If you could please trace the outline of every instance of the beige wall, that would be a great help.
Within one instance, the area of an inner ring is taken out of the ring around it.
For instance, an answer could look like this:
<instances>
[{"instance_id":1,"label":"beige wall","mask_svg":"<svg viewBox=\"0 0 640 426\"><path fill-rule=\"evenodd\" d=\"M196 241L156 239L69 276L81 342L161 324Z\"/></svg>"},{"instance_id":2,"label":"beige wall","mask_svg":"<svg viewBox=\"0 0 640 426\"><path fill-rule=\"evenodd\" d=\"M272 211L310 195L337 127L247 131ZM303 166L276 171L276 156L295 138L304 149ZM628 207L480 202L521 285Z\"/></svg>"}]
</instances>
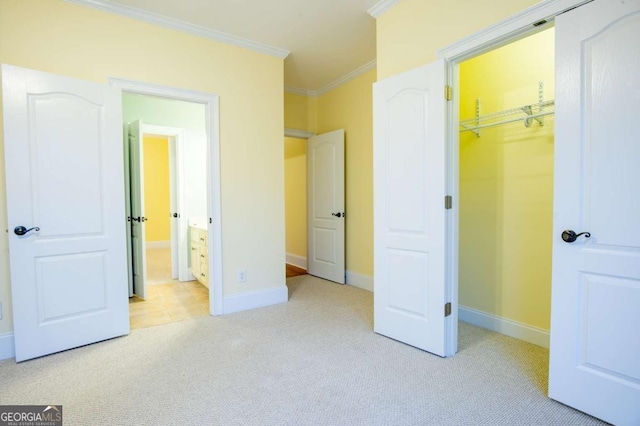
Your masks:
<instances>
[{"instance_id":1,"label":"beige wall","mask_svg":"<svg viewBox=\"0 0 640 426\"><path fill-rule=\"evenodd\" d=\"M543 127L534 123L528 128L520 122L482 129L479 137L470 132L460 133L460 205L459 228L459 300L460 304L480 311L543 329L549 330L551 289L554 116L547 116ZM545 100L554 99L554 30L551 29L460 64L460 115L462 119L474 118L476 99L480 97L483 114L519 107L538 102L538 81L545 82Z\"/></svg>"},{"instance_id":2,"label":"beige wall","mask_svg":"<svg viewBox=\"0 0 640 426\"><path fill-rule=\"evenodd\" d=\"M500 21L538 2L537 0L493 0L471 1L431 0L403 0L377 19L377 57L378 79L382 79L432 61L436 59L437 51L465 37Z\"/></svg>"},{"instance_id":3,"label":"beige wall","mask_svg":"<svg viewBox=\"0 0 640 426\"><path fill-rule=\"evenodd\" d=\"M110 76L220 94L222 202L223 284L225 296L238 293L285 286L284 268L285 256L284 198L283 97L283 60L271 56L99 11L60 0L1 0L0 5L0 62L106 84ZM0 241L0 296L4 310L4 318L0 322L0 333L12 331L8 263L7 234L3 232ZM3 141L0 146L0 221L3 229L7 227L4 173ZM236 284L236 270L246 267L248 282Z\"/></svg>"}]
</instances>

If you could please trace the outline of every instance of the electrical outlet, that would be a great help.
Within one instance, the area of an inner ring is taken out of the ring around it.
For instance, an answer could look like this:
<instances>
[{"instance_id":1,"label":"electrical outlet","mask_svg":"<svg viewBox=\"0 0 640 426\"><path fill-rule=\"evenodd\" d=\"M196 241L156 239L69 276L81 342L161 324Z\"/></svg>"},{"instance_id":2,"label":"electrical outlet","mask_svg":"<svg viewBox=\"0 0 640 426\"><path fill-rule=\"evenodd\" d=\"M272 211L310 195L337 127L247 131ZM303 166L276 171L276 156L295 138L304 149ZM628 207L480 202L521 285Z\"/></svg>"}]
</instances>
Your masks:
<instances>
[{"instance_id":1,"label":"electrical outlet","mask_svg":"<svg viewBox=\"0 0 640 426\"><path fill-rule=\"evenodd\" d=\"M237 275L237 279L239 283L243 283L247 281L247 273L246 269L239 269Z\"/></svg>"}]
</instances>

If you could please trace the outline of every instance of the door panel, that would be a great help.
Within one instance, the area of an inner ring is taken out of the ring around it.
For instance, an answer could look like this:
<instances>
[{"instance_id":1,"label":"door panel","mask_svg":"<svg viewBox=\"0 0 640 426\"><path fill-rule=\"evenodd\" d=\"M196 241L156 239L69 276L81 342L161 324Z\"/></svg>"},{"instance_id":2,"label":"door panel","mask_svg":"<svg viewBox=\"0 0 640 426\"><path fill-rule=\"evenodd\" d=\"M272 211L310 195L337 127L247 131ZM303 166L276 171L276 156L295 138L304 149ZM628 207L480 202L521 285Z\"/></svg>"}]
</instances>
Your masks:
<instances>
[{"instance_id":1,"label":"door panel","mask_svg":"<svg viewBox=\"0 0 640 426\"><path fill-rule=\"evenodd\" d=\"M556 64L557 68L554 223L552 305L549 394L552 398L612 423L623 425L640 424L640 339L637 329L640 318L640 170L640 148L631 111L636 111L640 86L640 1L596 1L559 16L556 21ZM565 229L590 232L590 238L581 237L573 243L564 242L560 236Z\"/></svg>"},{"instance_id":2,"label":"door panel","mask_svg":"<svg viewBox=\"0 0 640 426\"><path fill-rule=\"evenodd\" d=\"M129 124L129 145L130 151L129 158L131 206L131 241L132 251L133 293L142 299L146 299L146 284L147 280L146 261L146 242L145 223L144 192L144 166L143 143L142 122L138 120Z\"/></svg>"},{"instance_id":3,"label":"door panel","mask_svg":"<svg viewBox=\"0 0 640 426\"><path fill-rule=\"evenodd\" d=\"M308 274L345 284L345 256L344 179L344 130L339 130L309 138L307 152L308 252Z\"/></svg>"},{"instance_id":4,"label":"door panel","mask_svg":"<svg viewBox=\"0 0 640 426\"><path fill-rule=\"evenodd\" d=\"M445 217L444 200L445 190L444 85L444 61L439 61L381 81L374 85L374 257L375 261L374 282L374 328L376 332L441 356L449 355L445 348Z\"/></svg>"},{"instance_id":5,"label":"door panel","mask_svg":"<svg viewBox=\"0 0 640 426\"><path fill-rule=\"evenodd\" d=\"M121 96L119 89L11 66L2 65L2 73L9 238L16 360L20 361L68 349L129 333L123 172ZM18 226L39 227L24 235L17 235L13 229Z\"/></svg>"}]
</instances>

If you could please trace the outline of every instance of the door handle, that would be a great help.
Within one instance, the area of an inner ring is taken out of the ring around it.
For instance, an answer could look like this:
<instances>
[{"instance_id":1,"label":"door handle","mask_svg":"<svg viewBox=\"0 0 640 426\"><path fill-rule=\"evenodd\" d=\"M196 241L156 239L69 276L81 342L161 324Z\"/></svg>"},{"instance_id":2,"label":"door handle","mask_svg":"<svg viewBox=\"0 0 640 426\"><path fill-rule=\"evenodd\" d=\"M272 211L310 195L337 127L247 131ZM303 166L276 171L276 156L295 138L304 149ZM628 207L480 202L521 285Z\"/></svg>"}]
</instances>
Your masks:
<instances>
[{"instance_id":1,"label":"door handle","mask_svg":"<svg viewBox=\"0 0 640 426\"><path fill-rule=\"evenodd\" d=\"M145 217L132 217L131 220L136 221L141 223L146 221L149 219Z\"/></svg>"},{"instance_id":2,"label":"door handle","mask_svg":"<svg viewBox=\"0 0 640 426\"><path fill-rule=\"evenodd\" d=\"M26 227L22 226L18 226L14 228L14 233L17 235L22 236L28 233L33 230L34 230L37 232L41 231L39 227L34 227L27 229Z\"/></svg>"},{"instance_id":3,"label":"door handle","mask_svg":"<svg viewBox=\"0 0 640 426\"><path fill-rule=\"evenodd\" d=\"M179 218L179 214L177 213L173 213L171 216L174 218Z\"/></svg>"},{"instance_id":4,"label":"door handle","mask_svg":"<svg viewBox=\"0 0 640 426\"><path fill-rule=\"evenodd\" d=\"M331 215L339 218L342 217L346 217L346 214L344 213L339 212L337 213L331 213Z\"/></svg>"},{"instance_id":5,"label":"door handle","mask_svg":"<svg viewBox=\"0 0 640 426\"><path fill-rule=\"evenodd\" d=\"M577 234L572 230L566 230L562 232L562 240L568 243L572 243L576 241L579 236L583 235L587 238L590 238L591 234L588 232L582 232Z\"/></svg>"}]
</instances>

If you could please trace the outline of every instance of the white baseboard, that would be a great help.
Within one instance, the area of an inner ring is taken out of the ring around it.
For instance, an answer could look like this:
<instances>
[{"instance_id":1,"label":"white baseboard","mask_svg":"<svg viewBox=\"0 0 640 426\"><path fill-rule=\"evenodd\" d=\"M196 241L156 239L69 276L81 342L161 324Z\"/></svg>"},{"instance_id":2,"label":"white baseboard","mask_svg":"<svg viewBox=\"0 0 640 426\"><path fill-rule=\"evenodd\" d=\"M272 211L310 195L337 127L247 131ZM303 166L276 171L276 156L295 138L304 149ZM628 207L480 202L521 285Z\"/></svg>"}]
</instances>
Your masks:
<instances>
[{"instance_id":1,"label":"white baseboard","mask_svg":"<svg viewBox=\"0 0 640 426\"><path fill-rule=\"evenodd\" d=\"M223 304L223 314L228 314L267 306L287 302L288 300L288 288L286 286L275 288L232 295L224 297Z\"/></svg>"},{"instance_id":2,"label":"white baseboard","mask_svg":"<svg viewBox=\"0 0 640 426\"><path fill-rule=\"evenodd\" d=\"M465 322L516 338L545 348L549 348L549 340L550 336L549 331L490 314L461 305L458 305L458 319Z\"/></svg>"},{"instance_id":3,"label":"white baseboard","mask_svg":"<svg viewBox=\"0 0 640 426\"><path fill-rule=\"evenodd\" d=\"M374 290L374 284L373 277L364 275L354 272L350 271L346 271L346 284L366 290L373 292Z\"/></svg>"},{"instance_id":4,"label":"white baseboard","mask_svg":"<svg viewBox=\"0 0 640 426\"><path fill-rule=\"evenodd\" d=\"M305 257L289 253L286 253L286 263L303 269L307 270L307 258Z\"/></svg>"},{"instance_id":5,"label":"white baseboard","mask_svg":"<svg viewBox=\"0 0 640 426\"><path fill-rule=\"evenodd\" d=\"M14 358L15 356L14 333L7 333L5 334L0 334L0 360L8 359L10 358Z\"/></svg>"},{"instance_id":6,"label":"white baseboard","mask_svg":"<svg viewBox=\"0 0 640 426\"><path fill-rule=\"evenodd\" d=\"M150 241L146 242L146 249L156 249L171 248L171 240L166 240L168 241Z\"/></svg>"}]
</instances>

